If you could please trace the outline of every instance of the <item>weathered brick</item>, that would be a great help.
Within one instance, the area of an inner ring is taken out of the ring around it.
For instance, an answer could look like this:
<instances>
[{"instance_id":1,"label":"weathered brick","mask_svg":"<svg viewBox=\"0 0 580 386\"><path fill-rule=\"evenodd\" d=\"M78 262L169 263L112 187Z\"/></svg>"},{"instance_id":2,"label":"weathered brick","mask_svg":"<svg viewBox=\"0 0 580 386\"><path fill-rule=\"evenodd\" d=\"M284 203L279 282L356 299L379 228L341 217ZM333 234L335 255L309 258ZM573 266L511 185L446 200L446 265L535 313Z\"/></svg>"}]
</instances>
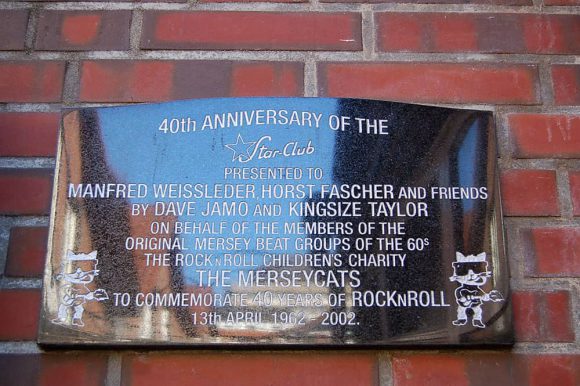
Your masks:
<instances>
[{"instance_id":1,"label":"weathered brick","mask_svg":"<svg viewBox=\"0 0 580 386\"><path fill-rule=\"evenodd\" d=\"M580 0L544 0L544 5L551 6L575 6L580 5Z\"/></svg>"},{"instance_id":2,"label":"weathered brick","mask_svg":"<svg viewBox=\"0 0 580 386\"><path fill-rule=\"evenodd\" d=\"M521 380L525 378L525 373L521 371L517 363L514 365L514 355L508 352L492 352L477 353L469 352L465 352L467 373L469 378L469 386L509 385L516 385L521 384Z\"/></svg>"},{"instance_id":3,"label":"weathered brick","mask_svg":"<svg viewBox=\"0 0 580 386\"><path fill-rule=\"evenodd\" d=\"M414 18L412 14L402 13L385 13L383 14L375 14L375 22L377 26L377 38L378 50L383 51L413 51L418 52L424 50L425 41L423 38L423 33L424 27L421 25L419 16Z\"/></svg>"},{"instance_id":4,"label":"weathered brick","mask_svg":"<svg viewBox=\"0 0 580 386\"><path fill-rule=\"evenodd\" d=\"M238 50L242 49L261 50L361 50L361 15L354 13L337 13L297 12L280 13L276 12L162 12L150 11L145 13L143 25L144 32L141 43L141 48L152 49L228 49Z\"/></svg>"},{"instance_id":5,"label":"weathered brick","mask_svg":"<svg viewBox=\"0 0 580 386\"><path fill-rule=\"evenodd\" d=\"M64 71L65 67L63 62L43 61L6 61L0 63L0 102L58 102L61 100L64 78Z\"/></svg>"},{"instance_id":6,"label":"weathered brick","mask_svg":"<svg viewBox=\"0 0 580 386\"><path fill-rule=\"evenodd\" d=\"M536 89L537 69L533 66L519 65L447 63L329 63L319 65L319 81L321 95L337 97L357 97L417 102L458 103L498 103L536 104L538 100Z\"/></svg>"},{"instance_id":7,"label":"weathered brick","mask_svg":"<svg viewBox=\"0 0 580 386\"><path fill-rule=\"evenodd\" d=\"M7 215L45 215L49 214L50 208L52 185L53 179L51 169L2 169L0 172L0 214Z\"/></svg>"},{"instance_id":8,"label":"weathered brick","mask_svg":"<svg viewBox=\"0 0 580 386\"><path fill-rule=\"evenodd\" d=\"M559 215L559 206L555 172L548 170L509 170L502 173L501 180L502 204L503 202L504 213L508 216L555 216Z\"/></svg>"},{"instance_id":9,"label":"weathered brick","mask_svg":"<svg viewBox=\"0 0 580 386\"><path fill-rule=\"evenodd\" d=\"M508 385L522 385L533 386L556 385L569 386L577 384L579 374L578 367L580 355L559 355L551 354L529 355L514 354L509 352L481 352L465 351L457 354L458 357L463 357L467 363L467 371L469 379L469 386ZM458 384L452 380L447 385L464 384L461 380ZM399 386L396 382L393 386ZM545 376L542 375L545 370Z\"/></svg>"},{"instance_id":10,"label":"weathered brick","mask_svg":"<svg viewBox=\"0 0 580 386\"><path fill-rule=\"evenodd\" d=\"M425 385L436 386L469 386L469 381L466 372L466 366L465 357L445 354L426 354L414 355L395 355L392 360L392 369L395 386L421 386Z\"/></svg>"},{"instance_id":11,"label":"weathered brick","mask_svg":"<svg viewBox=\"0 0 580 386\"><path fill-rule=\"evenodd\" d=\"M580 384L579 368L580 360L578 355L535 355L527 358L529 364L528 383L531 386L574 386Z\"/></svg>"},{"instance_id":12,"label":"weathered brick","mask_svg":"<svg viewBox=\"0 0 580 386\"><path fill-rule=\"evenodd\" d=\"M90 50L124 50L129 48L129 35L131 16L131 11L55 11L50 10L39 13L38 30L35 48L41 50L65 50L69 51Z\"/></svg>"},{"instance_id":13,"label":"weathered brick","mask_svg":"<svg viewBox=\"0 0 580 386\"><path fill-rule=\"evenodd\" d=\"M39 376L41 385L51 385L72 386L81 385L94 386L105 385L107 369L107 357L101 354L83 352L81 353L61 354L57 355L53 354L43 355L41 363Z\"/></svg>"},{"instance_id":14,"label":"weathered brick","mask_svg":"<svg viewBox=\"0 0 580 386\"><path fill-rule=\"evenodd\" d=\"M578 37L580 34L580 15L571 14L569 15L522 15L522 26L526 48L526 52L542 54L577 54L580 50L580 41Z\"/></svg>"},{"instance_id":15,"label":"weathered brick","mask_svg":"<svg viewBox=\"0 0 580 386\"><path fill-rule=\"evenodd\" d=\"M528 274L532 276L580 276L580 227L572 227L570 228L542 228L526 229L522 232L524 241L531 251L525 255L529 258L528 267Z\"/></svg>"},{"instance_id":16,"label":"weathered brick","mask_svg":"<svg viewBox=\"0 0 580 386\"><path fill-rule=\"evenodd\" d=\"M147 3L183 3L189 1L187 0L146 0ZM35 2L78 2L78 0L38 0ZM101 2L106 3L111 1L109 0L83 0L83 2L86 2L93 3ZM116 0L116 2L124 3L129 2L140 2L143 0ZM18 1L25 1L23 0L15 0Z\"/></svg>"},{"instance_id":17,"label":"weathered brick","mask_svg":"<svg viewBox=\"0 0 580 386\"><path fill-rule=\"evenodd\" d=\"M473 4L500 5L532 5L532 0L472 0L468 3ZM460 4L464 6L465 2L461 0L389 0L388 3L425 4ZM387 0L321 0L321 2L326 3L385 3Z\"/></svg>"},{"instance_id":18,"label":"weathered brick","mask_svg":"<svg viewBox=\"0 0 580 386\"><path fill-rule=\"evenodd\" d=\"M519 158L580 158L580 115L574 115L522 114L513 114L508 116L511 137L513 141L514 149L514 155Z\"/></svg>"},{"instance_id":19,"label":"weathered brick","mask_svg":"<svg viewBox=\"0 0 580 386\"><path fill-rule=\"evenodd\" d=\"M304 3L309 1L307 0L201 0L198 2L203 3L233 3L231 2L240 3L253 3L257 2L272 3Z\"/></svg>"},{"instance_id":20,"label":"weathered brick","mask_svg":"<svg viewBox=\"0 0 580 386\"><path fill-rule=\"evenodd\" d=\"M569 181L570 185L571 197L573 205L573 212L575 216L580 216L580 171L574 171L569 173Z\"/></svg>"},{"instance_id":21,"label":"weathered brick","mask_svg":"<svg viewBox=\"0 0 580 386\"><path fill-rule=\"evenodd\" d=\"M216 97L250 95L259 96L300 96L303 91L303 65L297 63L277 62L273 63L259 62L207 61L88 61L82 63L80 99L84 101L97 102L139 102L208 97Z\"/></svg>"},{"instance_id":22,"label":"weathered brick","mask_svg":"<svg viewBox=\"0 0 580 386\"><path fill-rule=\"evenodd\" d=\"M62 352L53 354L0 354L0 372L2 376L0 380L0 385L4 386L23 385L37 385L41 386L58 385L66 386L85 385L104 385L107 366L107 359L105 355L86 352L79 352L69 353Z\"/></svg>"},{"instance_id":23,"label":"weathered brick","mask_svg":"<svg viewBox=\"0 0 580 386\"><path fill-rule=\"evenodd\" d=\"M553 292L547 292L544 296L544 305L546 306L541 308L545 322L544 329L546 338L551 341L560 341L573 342L575 339L575 335L572 320L572 313L570 295L568 291L557 291Z\"/></svg>"},{"instance_id":24,"label":"weathered brick","mask_svg":"<svg viewBox=\"0 0 580 386\"><path fill-rule=\"evenodd\" d=\"M274 384L279 386L309 384L322 386L349 385L375 385L378 377L375 361L372 355L361 353L342 354L328 353L295 354L271 353L263 354L257 353L223 354L202 354L193 356L185 354L170 354L128 355L123 359L122 384L143 386L165 384L194 385L198 386L211 385L248 385L257 386ZM227 369L227 371L216 371L216 369Z\"/></svg>"},{"instance_id":25,"label":"weathered brick","mask_svg":"<svg viewBox=\"0 0 580 386\"><path fill-rule=\"evenodd\" d=\"M51 113L0 113L0 156L9 157L54 157L57 145L57 134L59 123L59 114Z\"/></svg>"},{"instance_id":26,"label":"weathered brick","mask_svg":"<svg viewBox=\"0 0 580 386\"><path fill-rule=\"evenodd\" d=\"M540 318L541 316L538 307L539 305L537 300L538 296L536 293L529 291L514 291L511 297L513 310L514 328L516 341L535 341L541 338L541 323Z\"/></svg>"},{"instance_id":27,"label":"weathered brick","mask_svg":"<svg viewBox=\"0 0 580 386\"><path fill-rule=\"evenodd\" d=\"M38 385L38 377L40 370L41 355L35 354L0 354L0 374L3 374L0 378L0 386L25 385Z\"/></svg>"},{"instance_id":28,"label":"weathered brick","mask_svg":"<svg viewBox=\"0 0 580 386\"><path fill-rule=\"evenodd\" d=\"M571 319L570 297L569 292L565 291L546 292L524 291L515 291L512 295L514 322L514 327L517 341L524 342L571 342L575 340Z\"/></svg>"},{"instance_id":29,"label":"weathered brick","mask_svg":"<svg viewBox=\"0 0 580 386\"><path fill-rule=\"evenodd\" d=\"M37 332L41 298L39 290L22 290L0 290L0 310L2 310L2 318L0 318L0 340L7 341L35 340Z\"/></svg>"},{"instance_id":30,"label":"weathered brick","mask_svg":"<svg viewBox=\"0 0 580 386\"><path fill-rule=\"evenodd\" d=\"M555 103L559 105L580 105L580 65L553 65L552 70L553 90Z\"/></svg>"},{"instance_id":31,"label":"weathered brick","mask_svg":"<svg viewBox=\"0 0 580 386\"><path fill-rule=\"evenodd\" d=\"M288 64L284 63L273 67L270 62L261 64L237 64L232 71L232 77L231 94L238 96L272 95L273 90L280 90L280 94L287 95L300 95L302 92L303 77L301 69L293 63Z\"/></svg>"},{"instance_id":32,"label":"weathered brick","mask_svg":"<svg viewBox=\"0 0 580 386\"><path fill-rule=\"evenodd\" d=\"M525 53L550 54L558 53L562 54L567 53L574 54L580 52L580 41L577 37L580 33L580 16L572 15L554 15L459 13L413 13L387 12L375 15L378 31L378 50L385 51L439 52Z\"/></svg>"},{"instance_id":33,"label":"weathered brick","mask_svg":"<svg viewBox=\"0 0 580 386\"><path fill-rule=\"evenodd\" d=\"M140 62L116 61L90 61L82 63L80 97L80 101L127 102L132 102L166 100L170 99L172 95L173 79L175 68L175 62L146 61Z\"/></svg>"},{"instance_id":34,"label":"weathered brick","mask_svg":"<svg viewBox=\"0 0 580 386\"><path fill-rule=\"evenodd\" d=\"M25 47L25 40L29 14L29 10L0 10L0 50L23 50Z\"/></svg>"},{"instance_id":35,"label":"weathered brick","mask_svg":"<svg viewBox=\"0 0 580 386\"><path fill-rule=\"evenodd\" d=\"M48 231L48 227L16 227L11 229L7 260L5 271L6 276L25 277L39 277L42 275L47 247Z\"/></svg>"}]
</instances>

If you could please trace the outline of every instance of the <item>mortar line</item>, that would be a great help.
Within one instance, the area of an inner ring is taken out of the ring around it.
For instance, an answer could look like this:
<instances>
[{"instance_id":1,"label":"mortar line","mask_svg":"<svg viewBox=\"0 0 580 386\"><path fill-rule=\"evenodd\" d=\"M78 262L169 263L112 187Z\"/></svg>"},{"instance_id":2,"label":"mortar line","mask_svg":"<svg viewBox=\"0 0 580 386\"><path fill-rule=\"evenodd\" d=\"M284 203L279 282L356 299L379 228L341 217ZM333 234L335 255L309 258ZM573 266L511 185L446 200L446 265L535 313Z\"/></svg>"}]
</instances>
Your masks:
<instances>
[{"instance_id":1,"label":"mortar line","mask_svg":"<svg viewBox=\"0 0 580 386\"><path fill-rule=\"evenodd\" d=\"M376 53L377 45L377 33L375 24L374 15L370 7L366 6L363 10L362 15L362 28L361 32L362 36L363 52L363 58L366 60L376 59L377 55Z\"/></svg>"},{"instance_id":2,"label":"mortar line","mask_svg":"<svg viewBox=\"0 0 580 386\"><path fill-rule=\"evenodd\" d=\"M38 6L34 6L29 9L29 15L26 33L25 38L25 49L26 53L30 53L34 48L37 32L37 25L39 17L39 11Z\"/></svg>"},{"instance_id":3,"label":"mortar line","mask_svg":"<svg viewBox=\"0 0 580 386\"><path fill-rule=\"evenodd\" d=\"M571 191L569 181L569 172L568 168L561 166L556 170L556 180L558 192L558 197L560 206L560 210L561 216L567 219L573 219L574 217Z\"/></svg>"},{"instance_id":4,"label":"mortar line","mask_svg":"<svg viewBox=\"0 0 580 386\"><path fill-rule=\"evenodd\" d=\"M377 362L378 370L378 381L380 386L393 386L394 383L393 376L391 360L391 356L386 352L382 352L378 354Z\"/></svg>"},{"instance_id":5,"label":"mortar line","mask_svg":"<svg viewBox=\"0 0 580 386\"><path fill-rule=\"evenodd\" d=\"M80 62L77 60L73 60L66 62L65 75L63 89L63 95L62 97L63 105L69 105L79 100L80 90Z\"/></svg>"},{"instance_id":6,"label":"mortar line","mask_svg":"<svg viewBox=\"0 0 580 386\"><path fill-rule=\"evenodd\" d=\"M542 57L538 65L538 69L540 86L540 90L542 101L542 106L549 107L554 106L554 99L552 87L551 64L548 57Z\"/></svg>"},{"instance_id":7,"label":"mortar line","mask_svg":"<svg viewBox=\"0 0 580 386\"><path fill-rule=\"evenodd\" d=\"M17 60L24 61L57 60L69 61L80 60L219 60L267 60L275 62L284 61L305 61L309 56L319 61L359 61L365 59L363 51L351 50L342 51L318 50L303 51L299 50L259 50L255 51L239 50L191 50L183 49L181 50L148 50L138 51L138 56L132 51L79 51L75 52L57 51L36 51L28 53L15 51L0 51L0 60ZM370 62L385 63L393 62L430 63L486 64L503 66L508 65L528 65L539 66L543 64L549 71L549 66L555 64L580 64L580 56L568 55L553 55L549 57L549 64L545 55L531 54L501 54L460 52L456 53L400 52L376 52Z\"/></svg>"},{"instance_id":8,"label":"mortar line","mask_svg":"<svg viewBox=\"0 0 580 386\"><path fill-rule=\"evenodd\" d=\"M318 96L317 64L313 58L308 58L304 63L304 96L309 97L314 97Z\"/></svg>"},{"instance_id":9,"label":"mortar line","mask_svg":"<svg viewBox=\"0 0 580 386\"><path fill-rule=\"evenodd\" d=\"M107 375L105 381L105 386L121 386L122 357L121 353L111 352L108 357L107 370Z\"/></svg>"},{"instance_id":10,"label":"mortar line","mask_svg":"<svg viewBox=\"0 0 580 386\"><path fill-rule=\"evenodd\" d=\"M143 10L139 8L132 10L131 22L130 27L130 52L136 56L140 51L140 45L142 32L143 20Z\"/></svg>"}]
</instances>

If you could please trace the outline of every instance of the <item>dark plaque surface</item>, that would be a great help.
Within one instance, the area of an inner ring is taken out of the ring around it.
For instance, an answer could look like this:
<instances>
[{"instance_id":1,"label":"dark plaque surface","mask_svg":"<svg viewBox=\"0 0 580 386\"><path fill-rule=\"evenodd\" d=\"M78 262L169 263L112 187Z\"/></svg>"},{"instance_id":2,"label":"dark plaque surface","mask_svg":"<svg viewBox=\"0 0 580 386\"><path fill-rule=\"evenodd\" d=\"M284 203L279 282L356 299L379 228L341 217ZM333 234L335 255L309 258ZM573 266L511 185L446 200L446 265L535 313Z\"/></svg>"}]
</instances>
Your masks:
<instances>
[{"instance_id":1,"label":"dark plaque surface","mask_svg":"<svg viewBox=\"0 0 580 386\"><path fill-rule=\"evenodd\" d=\"M66 114L61 138L39 341L48 344L174 345L405 345L510 344L512 339L508 270L503 248L502 227L496 171L496 152L492 113L353 99L252 98L185 101L154 105L75 110Z\"/></svg>"}]
</instances>

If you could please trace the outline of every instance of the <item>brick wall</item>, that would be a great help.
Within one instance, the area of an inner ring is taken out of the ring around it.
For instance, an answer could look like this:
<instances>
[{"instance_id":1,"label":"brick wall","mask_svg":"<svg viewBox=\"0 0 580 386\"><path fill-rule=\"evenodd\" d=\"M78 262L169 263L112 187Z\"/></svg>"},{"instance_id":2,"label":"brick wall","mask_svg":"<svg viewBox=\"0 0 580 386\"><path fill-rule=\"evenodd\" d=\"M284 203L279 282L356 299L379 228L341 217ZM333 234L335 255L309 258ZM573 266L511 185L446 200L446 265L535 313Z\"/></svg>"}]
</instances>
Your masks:
<instances>
[{"instance_id":1,"label":"brick wall","mask_svg":"<svg viewBox=\"0 0 580 386\"><path fill-rule=\"evenodd\" d=\"M184 1L46 2L3 1L0 5L0 312L0 385L172 385L448 385L547 385L570 386L580 384L580 217L580 0L473 0L466 4L461 0L266 0L262 2L217 0ZM464 350L250 351L59 351L43 352L35 343L59 114L61 108L203 97L252 95L359 97L494 109L498 131L501 176L517 342L512 349Z\"/></svg>"}]
</instances>

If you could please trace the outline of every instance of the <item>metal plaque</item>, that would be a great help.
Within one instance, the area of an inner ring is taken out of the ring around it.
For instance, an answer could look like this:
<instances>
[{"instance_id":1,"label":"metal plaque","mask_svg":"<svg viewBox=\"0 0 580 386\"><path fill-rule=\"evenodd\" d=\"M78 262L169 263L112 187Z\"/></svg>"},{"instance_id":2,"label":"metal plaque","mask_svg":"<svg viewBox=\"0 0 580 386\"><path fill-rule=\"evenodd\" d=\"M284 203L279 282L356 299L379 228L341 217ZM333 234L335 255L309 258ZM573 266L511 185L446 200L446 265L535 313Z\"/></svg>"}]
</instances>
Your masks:
<instances>
[{"instance_id":1,"label":"metal plaque","mask_svg":"<svg viewBox=\"0 0 580 386\"><path fill-rule=\"evenodd\" d=\"M513 341L508 267L504 251L496 166L496 147L492 113L368 100L308 98L239 98L201 100L69 111L64 117L58 158L39 340L40 344L85 345L196 345L305 346L464 345L509 344Z\"/></svg>"}]
</instances>

